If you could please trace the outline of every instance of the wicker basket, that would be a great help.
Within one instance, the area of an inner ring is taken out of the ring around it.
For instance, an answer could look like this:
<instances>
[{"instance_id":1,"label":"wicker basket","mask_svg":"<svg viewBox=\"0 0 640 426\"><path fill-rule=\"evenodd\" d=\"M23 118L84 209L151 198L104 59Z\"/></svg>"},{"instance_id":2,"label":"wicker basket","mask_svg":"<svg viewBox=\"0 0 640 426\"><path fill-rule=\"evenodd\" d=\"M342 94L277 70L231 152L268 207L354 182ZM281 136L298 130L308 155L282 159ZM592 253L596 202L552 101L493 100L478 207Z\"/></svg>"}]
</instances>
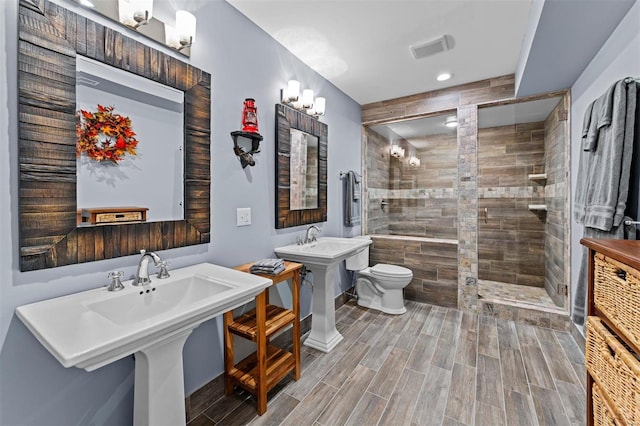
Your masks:
<instances>
[{"instance_id":1,"label":"wicker basket","mask_svg":"<svg viewBox=\"0 0 640 426\"><path fill-rule=\"evenodd\" d=\"M618 413L626 425L640 425L640 363L606 327L598 317L590 316L587 321L587 338L585 362L588 371L603 393L607 395L613 405L614 412Z\"/></svg>"},{"instance_id":2,"label":"wicker basket","mask_svg":"<svg viewBox=\"0 0 640 426\"><path fill-rule=\"evenodd\" d=\"M595 256L594 269L594 301L595 305L631 343L640 349L640 301L640 271L637 270L597 252Z\"/></svg>"},{"instance_id":3,"label":"wicker basket","mask_svg":"<svg viewBox=\"0 0 640 426\"><path fill-rule=\"evenodd\" d=\"M594 383L592 389L593 422L593 426L617 426L624 425L624 423L620 421L617 415L607 400L603 395L596 383Z\"/></svg>"}]
</instances>

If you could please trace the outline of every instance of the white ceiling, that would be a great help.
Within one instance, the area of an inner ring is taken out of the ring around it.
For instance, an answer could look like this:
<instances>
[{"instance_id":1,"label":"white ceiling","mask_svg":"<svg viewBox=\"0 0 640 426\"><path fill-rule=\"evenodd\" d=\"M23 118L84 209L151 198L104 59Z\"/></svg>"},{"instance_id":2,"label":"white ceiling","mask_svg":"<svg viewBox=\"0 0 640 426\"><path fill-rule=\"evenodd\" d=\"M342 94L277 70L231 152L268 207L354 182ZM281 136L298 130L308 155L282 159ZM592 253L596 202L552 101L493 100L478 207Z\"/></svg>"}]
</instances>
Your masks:
<instances>
[{"instance_id":1,"label":"white ceiling","mask_svg":"<svg viewBox=\"0 0 640 426\"><path fill-rule=\"evenodd\" d=\"M529 0L257 0L226 0L320 74L359 103L363 104L424 92L498 76L514 73L525 33L531 4ZM410 45L435 39L443 35L450 35L454 41L453 49L419 60L413 59L409 49ZM443 71L453 72L453 78L445 82L436 82L436 76Z\"/></svg>"}]
</instances>

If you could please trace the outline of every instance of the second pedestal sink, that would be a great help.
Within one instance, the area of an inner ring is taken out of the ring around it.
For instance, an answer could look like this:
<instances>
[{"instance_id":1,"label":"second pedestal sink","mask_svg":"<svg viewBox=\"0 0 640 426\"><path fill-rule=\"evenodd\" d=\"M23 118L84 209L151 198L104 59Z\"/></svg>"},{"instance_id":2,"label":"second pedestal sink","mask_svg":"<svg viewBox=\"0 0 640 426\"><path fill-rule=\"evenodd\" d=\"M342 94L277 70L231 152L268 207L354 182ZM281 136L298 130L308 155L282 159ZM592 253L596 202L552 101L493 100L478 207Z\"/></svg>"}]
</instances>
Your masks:
<instances>
[{"instance_id":1,"label":"second pedestal sink","mask_svg":"<svg viewBox=\"0 0 640 426\"><path fill-rule=\"evenodd\" d=\"M312 325L309 337L305 340L304 344L324 352L329 352L342 340L342 336L335 327L334 282L338 264L349 257L357 254L373 242L369 239L330 237L323 237L312 243L300 245L295 244L273 249L279 258L304 264L313 274Z\"/></svg>"},{"instance_id":2,"label":"second pedestal sink","mask_svg":"<svg viewBox=\"0 0 640 426\"><path fill-rule=\"evenodd\" d=\"M188 335L201 323L253 300L255 296L272 283L269 279L210 264L204 263L172 271L168 279L153 279L149 286L134 287L125 281L123 290L112 292L100 288L18 307L15 313L35 336L64 367L77 367L90 371L135 353L134 425L185 424L182 350Z\"/></svg>"}]
</instances>

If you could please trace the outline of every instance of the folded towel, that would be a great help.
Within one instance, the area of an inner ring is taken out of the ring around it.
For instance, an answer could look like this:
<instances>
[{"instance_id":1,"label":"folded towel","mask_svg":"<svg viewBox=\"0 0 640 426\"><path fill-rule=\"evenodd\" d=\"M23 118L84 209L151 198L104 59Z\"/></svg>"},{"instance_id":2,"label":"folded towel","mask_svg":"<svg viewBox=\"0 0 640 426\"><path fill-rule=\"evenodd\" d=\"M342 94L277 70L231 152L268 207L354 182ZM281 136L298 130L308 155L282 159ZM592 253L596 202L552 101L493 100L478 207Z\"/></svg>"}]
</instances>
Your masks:
<instances>
[{"instance_id":1,"label":"folded towel","mask_svg":"<svg viewBox=\"0 0 640 426\"><path fill-rule=\"evenodd\" d=\"M285 269L285 265L283 259L271 258L257 260L250 268L250 273L259 274L263 274L276 275L280 273Z\"/></svg>"}]
</instances>

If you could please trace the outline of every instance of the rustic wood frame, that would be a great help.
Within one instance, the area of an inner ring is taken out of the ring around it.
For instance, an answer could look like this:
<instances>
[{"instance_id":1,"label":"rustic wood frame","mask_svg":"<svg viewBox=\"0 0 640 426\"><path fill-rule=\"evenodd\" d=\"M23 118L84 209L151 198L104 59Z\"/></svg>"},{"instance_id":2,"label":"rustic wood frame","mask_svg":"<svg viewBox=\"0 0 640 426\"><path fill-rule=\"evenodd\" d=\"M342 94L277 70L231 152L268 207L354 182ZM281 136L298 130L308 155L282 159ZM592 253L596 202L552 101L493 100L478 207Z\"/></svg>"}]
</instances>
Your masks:
<instances>
[{"instance_id":1,"label":"rustic wood frame","mask_svg":"<svg viewBox=\"0 0 640 426\"><path fill-rule=\"evenodd\" d=\"M142 249L159 250L210 242L210 150L211 78L210 74L82 16L46 0L20 0L18 53L19 179L20 271L36 270L136 254ZM184 135L184 220L84 227L77 227L75 130L76 88L76 53L183 91L185 100Z\"/></svg>"},{"instance_id":2,"label":"rustic wood frame","mask_svg":"<svg viewBox=\"0 0 640 426\"><path fill-rule=\"evenodd\" d=\"M313 117L282 104L276 104L276 142L277 146L276 165L276 225L278 229L314 223L327 221L327 167L328 145L328 126ZM290 128L294 128L318 137L319 143L319 150L318 209L290 210Z\"/></svg>"}]
</instances>

